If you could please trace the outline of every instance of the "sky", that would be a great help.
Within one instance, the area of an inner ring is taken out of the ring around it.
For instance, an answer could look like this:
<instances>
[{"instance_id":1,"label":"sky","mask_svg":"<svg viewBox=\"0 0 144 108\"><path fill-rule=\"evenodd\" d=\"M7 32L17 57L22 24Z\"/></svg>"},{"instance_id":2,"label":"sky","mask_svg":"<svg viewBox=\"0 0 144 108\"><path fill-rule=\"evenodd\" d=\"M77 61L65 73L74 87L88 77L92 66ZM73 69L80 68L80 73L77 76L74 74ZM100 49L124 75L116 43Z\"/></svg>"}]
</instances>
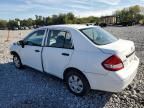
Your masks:
<instances>
[{"instance_id":1,"label":"sky","mask_svg":"<svg viewBox=\"0 0 144 108\"><path fill-rule=\"evenodd\" d=\"M119 10L125 7L127 7L135 5L139 5L144 6L144 0L0 0L0 19L5 19L7 20L17 18L23 19L30 18L35 18L35 15L50 16L54 14L66 13L71 12L78 17L97 16L97 17L101 16L110 15L116 10Z\"/></svg>"}]
</instances>

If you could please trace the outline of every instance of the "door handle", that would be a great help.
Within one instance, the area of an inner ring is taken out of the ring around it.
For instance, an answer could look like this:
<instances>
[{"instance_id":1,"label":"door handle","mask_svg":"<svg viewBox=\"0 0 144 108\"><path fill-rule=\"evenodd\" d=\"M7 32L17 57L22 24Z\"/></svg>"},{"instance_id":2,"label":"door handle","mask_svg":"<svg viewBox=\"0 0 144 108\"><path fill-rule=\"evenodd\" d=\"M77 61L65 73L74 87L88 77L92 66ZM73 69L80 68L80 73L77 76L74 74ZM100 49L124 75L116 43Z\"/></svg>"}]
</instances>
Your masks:
<instances>
[{"instance_id":1,"label":"door handle","mask_svg":"<svg viewBox=\"0 0 144 108\"><path fill-rule=\"evenodd\" d=\"M35 52L41 52L39 50L35 50Z\"/></svg>"},{"instance_id":2,"label":"door handle","mask_svg":"<svg viewBox=\"0 0 144 108\"><path fill-rule=\"evenodd\" d=\"M69 54L67 53L62 53L63 56L69 56Z\"/></svg>"}]
</instances>

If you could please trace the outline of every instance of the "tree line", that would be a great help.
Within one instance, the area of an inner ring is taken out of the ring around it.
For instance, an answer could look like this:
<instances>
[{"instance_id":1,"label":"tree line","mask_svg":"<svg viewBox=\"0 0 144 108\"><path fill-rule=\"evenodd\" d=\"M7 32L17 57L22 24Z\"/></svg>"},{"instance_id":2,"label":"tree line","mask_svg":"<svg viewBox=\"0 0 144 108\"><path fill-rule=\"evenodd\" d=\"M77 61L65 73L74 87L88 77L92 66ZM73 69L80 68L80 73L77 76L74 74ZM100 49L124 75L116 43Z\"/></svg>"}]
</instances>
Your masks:
<instances>
[{"instance_id":1,"label":"tree line","mask_svg":"<svg viewBox=\"0 0 144 108\"><path fill-rule=\"evenodd\" d=\"M134 23L137 24L139 23L144 24L144 13L141 13L141 9L143 8L144 10L144 8L137 5L136 6L128 7L130 8L125 8L121 10L116 11L114 14L117 18L117 23L120 24Z\"/></svg>"},{"instance_id":2,"label":"tree line","mask_svg":"<svg viewBox=\"0 0 144 108\"><path fill-rule=\"evenodd\" d=\"M52 15L51 17L47 16L49 17L46 17L35 15L35 20L31 18L26 19L22 20L21 20L17 18L13 20L5 21L7 20L0 20L0 28L4 28L15 29L15 28L20 29L24 29L33 28L31 27L35 28L43 26L53 25L60 24L77 24L92 23L97 23L99 22L99 18L97 17L92 16L83 18L77 18L76 15L75 17L73 13L68 13L66 14Z\"/></svg>"},{"instance_id":3,"label":"tree line","mask_svg":"<svg viewBox=\"0 0 144 108\"><path fill-rule=\"evenodd\" d=\"M5 21L7 20L0 20L0 29L27 29L36 28L42 26L54 25L59 24L79 24L94 23L98 25L99 24L103 23L100 17L95 17L93 16L80 18L75 16L73 13L69 13L65 14L53 15L50 17L51 16L46 17L35 15L35 19L30 18L21 20L21 19L16 18L13 20ZM144 15L142 14L141 13L141 7L137 5L135 6L134 6L117 11L113 14L117 19L117 23L115 24L121 24L126 23L133 22L137 24L139 23L144 24Z\"/></svg>"}]
</instances>

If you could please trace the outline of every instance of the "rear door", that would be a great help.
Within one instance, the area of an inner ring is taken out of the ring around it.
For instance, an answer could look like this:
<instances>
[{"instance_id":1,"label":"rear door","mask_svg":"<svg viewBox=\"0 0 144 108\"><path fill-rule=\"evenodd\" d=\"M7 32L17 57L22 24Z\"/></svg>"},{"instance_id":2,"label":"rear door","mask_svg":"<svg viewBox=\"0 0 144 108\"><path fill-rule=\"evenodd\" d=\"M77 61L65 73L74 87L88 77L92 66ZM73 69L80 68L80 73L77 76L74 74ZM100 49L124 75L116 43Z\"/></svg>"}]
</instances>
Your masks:
<instances>
[{"instance_id":1,"label":"rear door","mask_svg":"<svg viewBox=\"0 0 144 108\"><path fill-rule=\"evenodd\" d=\"M42 43L43 43L46 30L44 29L39 29L41 30L37 30L28 35L29 36L25 38L24 41L25 45L23 49L22 47L20 51L21 55L22 63L38 70L42 71L42 64L41 59Z\"/></svg>"},{"instance_id":2,"label":"rear door","mask_svg":"<svg viewBox=\"0 0 144 108\"><path fill-rule=\"evenodd\" d=\"M43 63L45 72L47 72L54 75L60 77L61 79L65 68L68 64L72 55L74 49L72 41L72 37L70 32L63 30L49 30L48 36L47 43L46 47L44 47L43 52Z\"/></svg>"}]
</instances>

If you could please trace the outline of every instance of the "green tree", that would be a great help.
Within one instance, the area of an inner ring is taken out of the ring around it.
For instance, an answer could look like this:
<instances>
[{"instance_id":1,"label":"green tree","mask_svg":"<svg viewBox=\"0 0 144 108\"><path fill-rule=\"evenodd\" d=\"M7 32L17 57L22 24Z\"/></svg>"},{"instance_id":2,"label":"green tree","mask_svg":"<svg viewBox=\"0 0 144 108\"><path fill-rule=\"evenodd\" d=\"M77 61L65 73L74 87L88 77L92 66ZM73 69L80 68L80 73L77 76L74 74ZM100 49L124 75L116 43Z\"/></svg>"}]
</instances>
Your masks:
<instances>
[{"instance_id":1,"label":"green tree","mask_svg":"<svg viewBox=\"0 0 144 108\"><path fill-rule=\"evenodd\" d=\"M0 20L0 29L5 29L7 26L7 21L5 20Z\"/></svg>"},{"instance_id":2,"label":"green tree","mask_svg":"<svg viewBox=\"0 0 144 108\"><path fill-rule=\"evenodd\" d=\"M66 15L64 14L59 14L58 18L57 21L58 19L58 24L66 24Z\"/></svg>"},{"instance_id":3,"label":"green tree","mask_svg":"<svg viewBox=\"0 0 144 108\"><path fill-rule=\"evenodd\" d=\"M130 8L125 8L120 11L116 11L115 14L117 18L117 22L121 23L124 22L131 22L129 21L139 22L139 21L142 17L142 15L140 13L140 6L136 5L137 6L128 7Z\"/></svg>"},{"instance_id":4,"label":"green tree","mask_svg":"<svg viewBox=\"0 0 144 108\"><path fill-rule=\"evenodd\" d=\"M8 24L7 25L9 29L15 29L13 28L18 27L18 22L14 20L9 20Z\"/></svg>"},{"instance_id":5,"label":"green tree","mask_svg":"<svg viewBox=\"0 0 144 108\"><path fill-rule=\"evenodd\" d=\"M67 13L65 19L66 24L72 24L76 22L76 20L74 19L76 19L73 13Z\"/></svg>"},{"instance_id":6,"label":"green tree","mask_svg":"<svg viewBox=\"0 0 144 108\"><path fill-rule=\"evenodd\" d=\"M28 25L27 23L27 26L33 26L34 21L33 20L32 18L28 18L27 21Z\"/></svg>"},{"instance_id":7,"label":"green tree","mask_svg":"<svg viewBox=\"0 0 144 108\"><path fill-rule=\"evenodd\" d=\"M46 17L46 23L45 21L46 25L52 25L53 23L51 17Z\"/></svg>"}]
</instances>

